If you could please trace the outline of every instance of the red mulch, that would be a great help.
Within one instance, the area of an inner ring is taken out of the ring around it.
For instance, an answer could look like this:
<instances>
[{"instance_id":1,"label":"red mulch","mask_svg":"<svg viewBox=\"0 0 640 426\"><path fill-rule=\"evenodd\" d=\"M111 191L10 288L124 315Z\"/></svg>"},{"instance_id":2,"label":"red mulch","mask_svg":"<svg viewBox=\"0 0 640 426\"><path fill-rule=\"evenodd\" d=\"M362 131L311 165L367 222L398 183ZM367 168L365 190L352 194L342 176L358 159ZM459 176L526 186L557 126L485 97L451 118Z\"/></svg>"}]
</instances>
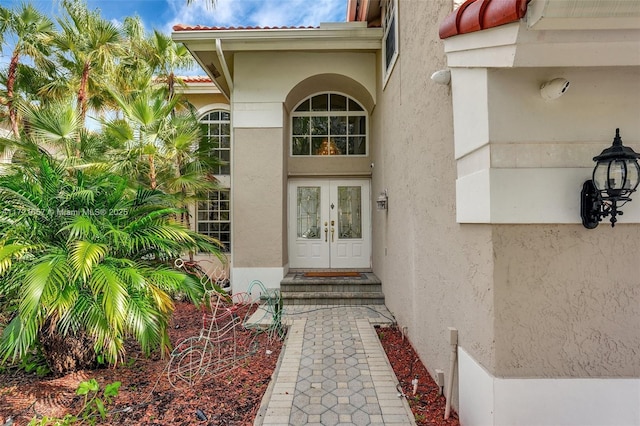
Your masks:
<instances>
[{"instance_id":1,"label":"red mulch","mask_svg":"<svg viewBox=\"0 0 640 426\"><path fill-rule=\"evenodd\" d=\"M438 385L433 380L407 338L403 338L401 331L394 327L387 328L377 328L379 338L395 373L399 381L416 420L417 425L460 426L457 414L452 408L449 419L444 420L446 400L444 396L440 394ZM412 381L418 375L418 386L416 395L414 397Z\"/></svg>"},{"instance_id":2,"label":"red mulch","mask_svg":"<svg viewBox=\"0 0 640 426\"><path fill-rule=\"evenodd\" d=\"M67 413L77 414L81 407L82 399L74 394L80 381L96 378L101 386L117 381L122 382L119 395L109 407L111 414L102 424L119 425L252 425L263 395L269 383L282 347L282 342L276 339L268 344L266 334L261 334L257 353L240 363L238 367L215 378L210 378L191 387L173 388L169 383L166 369L169 358L161 359L158 354L146 359L132 343L128 349L128 361L116 368L81 371L56 378L39 378L33 374L12 370L0 374L0 425L12 416L15 426L22 426L38 415L62 417ZM377 329L381 341L415 416L418 425L438 425L459 426L458 415L452 410L450 419L444 421L445 400L407 339L402 339L402 333L396 328ZM177 303L169 336L174 343L191 336L198 336L202 325L202 311L187 303ZM419 378L418 394L413 397L411 381L417 374ZM199 420L196 413L200 409L208 420Z\"/></svg>"},{"instance_id":3,"label":"red mulch","mask_svg":"<svg viewBox=\"0 0 640 426\"><path fill-rule=\"evenodd\" d=\"M108 406L111 415L101 424L116 425L190 425L195 424L218 425L252 425L263 395L270 381L282 347L282 343L278 338L269 343L265 333L258 336L259 342L257 353L241 361L236 368L213 378L207 378L192 387L182 386L177 389L169 384L166 368L170 357L162 359L157 354L147 359L132 342L128 349L127 361L115 368L81 371L56 378L42 378L14 370L0 374L0 425L4 424L8 417L13 417L15 426L27 425L29 420L38 415L62 417L67 413L77 414L83 401L74 394L78 384L84 380L95 378L101 386L117 381L122 383L119 394L112 405ZM191 336L198 336L202 325L202 311L187 303L177 303L170 330L171 341L175 343ZM253 336L246 332L238 337L240 347ZM196 410L201 410L208 420L198 420Z\"/></svg>"}]
</instances>

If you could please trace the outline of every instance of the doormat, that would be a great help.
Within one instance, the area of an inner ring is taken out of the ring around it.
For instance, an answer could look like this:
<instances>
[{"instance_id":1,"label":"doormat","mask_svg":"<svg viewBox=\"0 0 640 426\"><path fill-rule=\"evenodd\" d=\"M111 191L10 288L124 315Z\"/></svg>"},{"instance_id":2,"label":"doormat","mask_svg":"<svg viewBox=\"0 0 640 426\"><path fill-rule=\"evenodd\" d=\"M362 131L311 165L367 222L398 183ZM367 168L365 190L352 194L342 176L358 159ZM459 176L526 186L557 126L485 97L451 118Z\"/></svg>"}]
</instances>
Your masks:
<instances>
[{"instance_id":1,"label":"doormat","mask_svg":"<svg viewBox=\"0 0 640 426\"><path fill-rule=\"evenodd\" d=\"M303 277L312 278L328 278L355 277L359 278L362 274L360 272L344 271L313 271L309 272L305 272Z\"/></svg>"}]
</instances>

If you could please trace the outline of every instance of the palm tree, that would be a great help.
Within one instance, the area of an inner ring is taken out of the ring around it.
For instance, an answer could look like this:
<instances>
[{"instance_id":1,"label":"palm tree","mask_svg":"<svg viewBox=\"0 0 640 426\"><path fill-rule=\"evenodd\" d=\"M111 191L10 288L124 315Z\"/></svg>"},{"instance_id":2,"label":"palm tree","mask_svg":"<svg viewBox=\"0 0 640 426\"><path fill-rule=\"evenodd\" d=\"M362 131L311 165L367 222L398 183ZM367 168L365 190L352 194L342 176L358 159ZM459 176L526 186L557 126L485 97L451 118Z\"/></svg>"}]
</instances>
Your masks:
<instances>
[{"instance_id":1,"label":"palm tree","mask_svg":"<svg viewBox=\"0 0 640 426\"><path fill-rule=\"evenodd\" d=\"M127 336L134 336L146 353L159 348L165 354L170 346L167 330L169 317L173 310L171 291L183 291L195 304L201 300L203 289L200 281L173 268L166 262L191 249L220 255L218 242L190 231L171 220L179 210L172 206L171 199L159 191L143 190L132 191L123 177L111 173L89 174L82 171L69 175L61 164L38 150L35 145L25 142L23 146L26 163L13 173L0 177L0 304L17 306L13 319L6 327L0 339L0 361L21 359L40 345L50 370L57 373L94 366L98 357L102 357L110 364L116 364L125 357L124 341Z\"/></svg>"},{"instance_id":2,"label":"palm tree","mask_svg":"<svg viewBox=\"0 0 640 426\"><path fill-rule=\"evenodd\" d=\"M113 95L124 117L105 123L105 134L116 140L123 149L113 155L116 159L115 170L121 173L136 174L139 182L153 189L159 189L173 194L186 193L193 194L212 189L211 179L208 178L208 171L213 167L216 160L210 157L205 150L200 149L201 131L197 118L190 111L182 109L175 113L176 107L183 102L179 95L167 100L159 91L147 90L131 98L125 98L114 93Z\"/></svg>"},{"instance_id":3,"label":"palm tree","mask_svg":"<svg viewBox=\"0 0 640 426\"><path fill-rule=\"evenodd\" d=\"M43 68L49 68L51 64L47 57L50 50L50 43L54 34L54 24L49 18L41 13L30 4L23 4L16 10L0 7L0 31L4 34L6 30L14 34L16 41L9 64L6 79L6 98L11 128L15 138L19 138L19 131L17 109L17 100L14 92L21 56L25 55L30 57L36 66Z\"/></svg>"},{"instance_id":4,"label":"palm tree","mask_svg":"<svg viewBox=\"0 0 640 426\"><path fill-rule=\"evenodd\" d=\"M76 94L77 104L82 124L84 124L89 107L98 110L104 105L107 81L105 79L115 67L118 58L123 52L122 36L119 29L112 23L103 19L98 11L90 11L82 0L63 0L62 4L67 16L58 20L61 30L59 34L53 39L53 43L57 50L56 55L57 62L67 71L64 79L57 78L43 90L52 92L58 83L63 80Z\"/></svg>"},{"instance_id":5,"label":"palm tree","mask_svg":"<svg viewBox=\"0 0 640 426\"><path fill-rule=\"evenodd\" d=\"M177 80L175 73L177 69L188 69L194 66L194 60L187 48L182 44L176 44L169 35L163 34L155 29L150 38L150 48L148 51L147 61L154 70L158 78L166 81L169 100L175 95L175 83L183 83Z\"/></svg>"}]
</instances>

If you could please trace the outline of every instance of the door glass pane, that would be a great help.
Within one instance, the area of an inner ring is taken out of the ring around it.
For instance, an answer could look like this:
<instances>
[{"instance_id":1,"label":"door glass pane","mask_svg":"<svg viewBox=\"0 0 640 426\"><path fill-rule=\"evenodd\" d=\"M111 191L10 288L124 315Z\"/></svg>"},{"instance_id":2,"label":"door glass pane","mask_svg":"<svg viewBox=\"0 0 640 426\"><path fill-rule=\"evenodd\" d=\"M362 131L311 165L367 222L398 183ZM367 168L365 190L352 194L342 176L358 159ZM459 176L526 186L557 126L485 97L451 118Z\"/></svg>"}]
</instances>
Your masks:
<instances>
[{"instance_id":1,"label":"door glass pane","mask_svg":"<svg viewBox=\"0 0 640 426\"><path fill-rule=\"evenodd\" d=\"M338 239L347 239L362 238L361 191L361 186L338 186Z\"/></svg>"},{"instance_id":2,"label":"door glass pane","mask_svg":"<svg viewBox=\"0 0 640 426\"><path fill-rule=\"evenodd\" d=\"M297 187L297 237L308 239L320 239L320 201L320 187Z\"/></svg>"}]
</instances>

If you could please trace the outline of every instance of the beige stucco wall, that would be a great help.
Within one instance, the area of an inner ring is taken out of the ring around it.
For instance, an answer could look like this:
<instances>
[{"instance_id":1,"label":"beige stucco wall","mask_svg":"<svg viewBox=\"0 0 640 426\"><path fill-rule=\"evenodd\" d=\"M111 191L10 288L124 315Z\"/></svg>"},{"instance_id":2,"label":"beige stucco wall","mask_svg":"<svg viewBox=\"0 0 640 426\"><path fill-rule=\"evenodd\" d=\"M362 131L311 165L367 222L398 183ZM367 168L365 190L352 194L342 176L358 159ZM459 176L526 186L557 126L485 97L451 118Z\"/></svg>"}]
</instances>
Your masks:
<instances>
[{"instance_id":1,"label":"beige stucco wall","mask_svg":"<svg viewBox=\"0 0 640 426\"><path fill-rule=\"evenodd\" d=\"M195 94L191 93L187 93L186 96L190 103L201 113L212 106L220 107L225 106L229 109L229 102L223 95L219 93L201 94L202 93Z\"/></svg>"},{"instance_id":2,"label":"beige stucco wall","mask_svg":"<svg viewBox=\"0 0 640 426\"><path fill-rule=\"evenodd\" d=\"M380 70L378 76L378 102L373 114L371 132L373 139L373 199L384 189L388 189L389 207L387 212L373 211L374 254L373 261L375 273L382 278L386 304L395 316L400 326L407 326L409 338L433 376L435 369L449 370L449 346L447 326L459 329L459 344L488 370L494 369L493 324L494 305L492 236L491 227L484 225L460 225L455 222L455 194L456 164L454 156L452 103L449 87L431 83L430 74L446 66L442 44L437 38L438 25L451 9L451 2L399 1L400 40L400 55L386 86L382 88Z\"/></svg>"},{"instance_id":3,"label":"beige stucco wall","mask_svg":"<svg viewBox=\"0 0 640 426\"><path fill-rule=\"evenodd\" d=\"M613 231L606 220L597 230L587 230L580 225L560 225L556 223L580 224L579 195L582 183L590 177L594 165L592 157L611 144L616 127L620 127L625 145L640 149L640 68L626 67L591 67L492 69L485 72L465 69L454 71L459 97L456 102L456 142L459 158L457 215L470 222L481 221L477 206L488 203L487 223L530 223L522 226L494 225L492 239L495 256L494 280L496 351L494 376L503 377L636 377L640 374L639 347L640 292L637 288L639 267L636 254L640 205L632 202L623 208L625 214ZM538 89L543 82L558 76L571 81L570 89L562 97L552 101L543 100ZM471 180L481 181L482 170L486 170L490 179L467 193L460 190ZM474 127L486 127L486 135L465 131L467 121ZM474 102L483 113L475 117L464 113ZM477 87L485 87L485 96L474 97ZM488 151L472 150L487 143Z\"/></svg>"},{"instance_id":4,"label":"beige stucco wall","mask_svg":"<svg viewBox=\"0 0 640 426\"><path fill-rule=\"evenodd\" d=\"M370 160L367 156L350 159L342 158L293 158L289 156L289 110L306 97L319 92L333 91L352 96L368 107L372 107L375 91L375 53L247 52L234 54L234 87L232 109L232 119L234 128L232 181L233 201L233 268L255 268L286 267L288 262L287 199L287 180L289 176L326 176L367 175L370 171Z\"/></svg>"},{"instance_id":5,"label":"beige stucco wall","mask_svg":"<svg viewBox=\"0 0 640 426\"><path fill-rule=\"evenodd\" d=\"M282 226L284 212L282 200L287 198L283 182L283 137L282 128L257 129L243 128L235 128L234 136L232 196L233 216L233 267L282 267L286 262L282 239L286 233Z\"/></svg>"},{"instance_id":6,"label":"beige stucco wall","mask_svg":"<svg viewBox=\"0 0 640 426\"><path fill-rule=\"evenodd\" d=\"M507 377L640 377L640 265L636 248L640 237L640 226L619 224L614 229L602 223L596 230L588 230L579 225L533 226L495 226L493 234L495 252L496 376Z\"/></svg>"}]
</instances>

